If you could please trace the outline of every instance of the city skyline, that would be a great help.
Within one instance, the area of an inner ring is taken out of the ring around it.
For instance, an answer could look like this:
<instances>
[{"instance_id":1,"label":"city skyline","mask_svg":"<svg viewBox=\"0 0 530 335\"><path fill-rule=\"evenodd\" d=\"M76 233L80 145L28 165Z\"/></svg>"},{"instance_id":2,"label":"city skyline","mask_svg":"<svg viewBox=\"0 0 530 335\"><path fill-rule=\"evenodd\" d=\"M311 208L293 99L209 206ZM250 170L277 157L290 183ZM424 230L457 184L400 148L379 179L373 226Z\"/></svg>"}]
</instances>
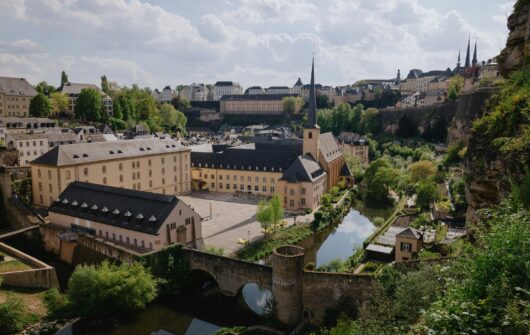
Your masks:
<instances>
[{"instance_id":1,"label":"city skyline","mask_svg":"<svg viewBox=\"0 0 530 335\"><path fill-rule=\"evenodd\" d=\"M338 1L313 2L309 1L203 1L192 4L181 1L62 1L49 2L14 0L0 4L0 27L9 33L0 36L0 71L3 75L24 77L34 84L43 79L54 85L59 85L60 71L65 70L72 82L87 82L99 84L100 76L106 74L109 80L130 86L134 83L153 88L198 82L213 83L219 80L239 81L243 87L254 86L293 85L299 76L306 84L309 80L306 69L314 51L319 73L316 82L331 85L343 85L367 78L393 78L399 67L403 78L412 67L426 70L454 68L459 49L464 55L468 37L478 42L479 61L494 57L502 48L507 35L506 20L514 1L482 1L479 16L476 5L454 1L439 2L433 1L393 0L375 3L360 1L354 3Z\"/></svg>"}]
</instances>

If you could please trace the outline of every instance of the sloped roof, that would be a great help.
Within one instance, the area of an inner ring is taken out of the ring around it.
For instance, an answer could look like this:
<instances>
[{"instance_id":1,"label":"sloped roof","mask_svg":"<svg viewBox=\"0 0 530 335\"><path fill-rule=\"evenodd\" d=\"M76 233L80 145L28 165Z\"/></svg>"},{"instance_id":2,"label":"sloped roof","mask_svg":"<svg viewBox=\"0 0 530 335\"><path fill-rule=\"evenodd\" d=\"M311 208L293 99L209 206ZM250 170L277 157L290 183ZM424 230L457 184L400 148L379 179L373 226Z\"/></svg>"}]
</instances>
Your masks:
<instances>
[{"instance_id":1,"label":"sloped roof","mask_svg":"<svg viewBox=\"0 0 530 335\"><path fill-rule=\"evenodd\" d=\"M221 97L221 101L236 101L259 100L281 100L286 97L291 97L291 96L295 97L299 95L293 94L253 94L247 95L249 94L245 95L224 95Z\"/></svg>"},{"instance_id":2,"label":"sloped roof","mask_svg":"<svg viewBox=\"0 0 530 335\"><path fill-rule=\"evenodd\" d=\"M411 228L409 227L396 235L396 236L413 238L417 239L421 239L422 237L422 233L418 230L414 228Z\"/></svg>"},{"instance_id":3,"label":"sloped roof","mask_svg":"<svg viewBox=\"0 0 530 335\"><path fill-rule=\"evenodd\" d=\"M297 81L294 85L294 87L304 86L303 85L303 84L300 77L299 77Z\"/></svg>"},{"instance_id":4,"label":"sloped roof","mask_svg":"<svg viewBox=\"0 0 530 335\"><path fill-rule=\"evenodd\" d=\"M49 208L48 212L53 212L102 223L122 228L141 232L156 235L164 222L180 200L174 196L133 190L88 183L77 181L70 183Z\"/></svg>"},{"instance_id":5,"label":"sloped roof","mask_svg":"<svg viewBox=\"0 0 530 335\"><path fill-rule=\"evenodd\" d=\"M317 179L326 174L326 173L322 168L319 163L315 161L312 157L308 155L298 156L297 158L285 172L280 180L285 180L291 183L304 182L312 182Z\"/></svg>"},{"instance_id":6,"label":"sloped roof","mask_svg":"<svg viewBox=\"0 0 530 335\"><path fill-rule=\"evenodd\" d=\"M238 83L231 81L218 81L213 85L216 86L240 86L239 83Z\"/></svg>"},{"instance_id":7,"label":"sloped roof","mask_svg":"<svg viewBox=\"0 0 530 335\"><path fill-rule=\"evenodd\" d=\"M342 177L351 177L352 175L351 171L346 163L347 162L344 162L341 168L340 175Z\"/></svg>"},{"instance_id":8,"label":"sloped roof","mask_svg":"<svg viewBox=\"0 0 530 335\"><path fill-rule=\"evenodd\" d=\"M107 98L108 98L108 95L102 91L99 87L93 84L77 83L73 83L67 82L69 83L64 83L60 88L59 86L58 91L67 94L78 94L80 93L82 89L88 88L92 88L97 90L100 94Z\"/></svg>"},{"instance_id":9,"label":"sloped roof","mask_svg":"<svg viewBox=\"0 0 530 335\"><path fill-rule=\"evenodd\" d=\"M46 139L48 138L48 134L44 133L12 133L7 135L14 140L18 141L19 140L23 140L42 139Z\"/></svg>"},{"instance_id":10,"label":"sloped roof","mask_svg":"<svg viewBox=\"0 0 530 335\"><path fill-rule=\"evenodd\" d=\"M3 93L7 95L33 96L37 95L37 92L32 85L23 78L4 77L0 77L0 93Z\"/></svg>"},{"instance_id":11,"label":"sloped roof","mask_svg":"<svg viewBox=\"0 0 530 335\"><path fill-rule=\"evenodd\" d=\"M120 158L126 158L149 155L174 152L189 151L190 149L184 147L178 142L168 139L160 139L150 138L148 139L120 140L103 142L81 143L62 145L56 147L31 162L33 164L55 166L63 166L102 161Z\"/></svg>"},{"instance_id":12,"label":"sloped roof","mask_svg":"<svg viewBox=\"0 0 530 335\"><path fill-rule=\"evenodd\" d=\"M336 142L332 133L328 132L320 135L319 140L319 148L322 155L326 162L330 162L341 156L342 154Z\"/></svg>"}]
</instances>

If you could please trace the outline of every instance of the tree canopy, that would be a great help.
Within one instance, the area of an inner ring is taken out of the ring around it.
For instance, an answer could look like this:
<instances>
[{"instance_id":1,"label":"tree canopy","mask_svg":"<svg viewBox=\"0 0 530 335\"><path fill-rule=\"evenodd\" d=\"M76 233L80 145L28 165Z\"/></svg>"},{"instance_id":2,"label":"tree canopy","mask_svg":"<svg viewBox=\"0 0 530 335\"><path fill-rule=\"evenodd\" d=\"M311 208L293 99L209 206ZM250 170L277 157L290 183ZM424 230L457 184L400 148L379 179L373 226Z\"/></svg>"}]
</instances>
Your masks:
<instances>
[{"instance_id":1,"label":"tree canopy","mask_svg":"<svg viewBox=\"0 0 530 335\"><path fill-rule=\"evenodd\" d=\"M46 117L50 115L52 111L52 107L50 102L48 98L42 93L39 93L31 99L29 109L29 114L35 117Z\"/></svg>"},{"instance_id":2,"label":"tree canopy","mask_svg":"<svg viewBox=\"0 0 530 335\"><path fill-rule=\"evenodd\" d=\"M53 113L56 114L61 113L65 113L68 111L69 101L68 97L66 94L59 92L54 92L50 94L50 100L52 108Z\"/></svg>"},{"instance_id":3,"label":"tree canopy","mask_svg":"<svg viewBox=\"0 0 530 335\"><path fill-rule=\"evenodd\" d=\"M258 203L258 207L256 217L261 226L265 231L279 224L283 220L284 216L284 210L282 206L281 201L278 195L274 195L270 200L263 200Z\"/></svg>"},{"instance_id":4,"label":"tree canopy","mask_svg":"<svg viewBox=\"0 0 530 335\"><path fill-rule=\"evenodd\" d=\"M78 96L75 107L75 117L85 121L101 121L103 116L102 114L103 106L101 99L101 96L98 90L94 88L83 88Z\"/></svg>"}]
</instances>

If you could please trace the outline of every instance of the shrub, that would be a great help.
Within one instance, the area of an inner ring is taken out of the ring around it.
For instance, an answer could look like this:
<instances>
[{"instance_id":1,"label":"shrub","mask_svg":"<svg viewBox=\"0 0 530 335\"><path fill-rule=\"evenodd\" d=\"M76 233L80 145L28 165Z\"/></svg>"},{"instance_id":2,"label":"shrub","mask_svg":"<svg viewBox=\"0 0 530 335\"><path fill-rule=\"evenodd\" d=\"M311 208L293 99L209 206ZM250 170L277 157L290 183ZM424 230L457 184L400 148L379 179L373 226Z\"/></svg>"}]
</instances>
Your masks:
<instances>
[{"instance_id":1,"label":"shrub","mask_svg":"<svg viewBox=\"0 0 530 335\"><path fill-rule=\"evenodd\" d=\"M26 323L26 318L22 301L20 298L10 295L9 294L5 302L0 305L0 335L7 335L16 333L23 329Z\"/></svg>"},{"instance_id":2,"label":"shrub","mask_svg":"<svg viewBox=\"0 0 530 335\"><path fill-rule=\"evenodd\" d=\"M373 224L377 227L381 226L385 223L385 219L382 217L375 217L372 221Z\"/></svg>"},{"instance_id":3,"label":"shrub","mask_svg":"<svg viewBox=\"0 0 530 335\"><path fill-rule=\"evenodd\" d=\"M49 314L53 314L66 307L68 303L68 302L65 296L60 293L56 288L54 288L47 290L44 294L43 299L47 309L48 313Z\"/></svg>"},{"instance_id":4,"label":"shrub","mask_svg":"<svg viewBox=\"0 0 530 335\"><path fill-rule=\"evenodd\" d=\"M157 282L149 272L140 263L115 265L106 261L98 266L88 265L82 266L78 266L73 273L68 283L68 296L73 308L82 316L104 316L117 312L137 310L142 309L157 296Z\"/></svg>"}]
</instances>

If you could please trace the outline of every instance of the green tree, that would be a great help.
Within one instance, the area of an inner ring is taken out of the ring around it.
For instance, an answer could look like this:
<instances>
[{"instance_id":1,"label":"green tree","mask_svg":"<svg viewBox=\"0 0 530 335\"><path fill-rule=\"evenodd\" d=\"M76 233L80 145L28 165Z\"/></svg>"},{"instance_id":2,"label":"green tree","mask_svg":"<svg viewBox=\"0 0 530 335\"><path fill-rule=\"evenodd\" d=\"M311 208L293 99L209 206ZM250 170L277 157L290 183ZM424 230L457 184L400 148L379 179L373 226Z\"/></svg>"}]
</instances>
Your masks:
<instances>
[{"instance_id":1,"label":"green tree","mask_svg":"<svg viewBox=\"0 0 530 335\"><path fill-rule=\"evenodd\" d=\"M424 180L419 183L416 190L417 196L417 206L420 208L427 208L429 205L431 203L438 200L440 197L440 195L435 182L431 180Z\"/></svg>"},{"instance_id":2,"label":"green tree","mask_svg":"<svg viewBox=\"0 0 530 335\"><path fill-rule=\"evenodd\" d=\"M101 78L101 88L104 93L109 94L110 94L110 89L108 81L106 75L102 75Z\"/></svg>"},{"instance_id":3,"label":"green tree","mask_svg":"<svg viewBox=\"0 0 530 335\"><path fill-rule=\"evenodd\" d=\"M102 115L103 105L101 100L101 96L98 90L94 88L83 88L78 96L75 107L75 114L76 118L86 121L99 121L102 119Z\"/></svg>"},{"instance_id":4,"label":"green tree","mask_svg":"<svg viewBox=\"0 0 530 335\"><path fill-rule=\"evenodd\" d=\"M171 105L172 104L174 108L182 112L187 112L190 110L191 106L190 102L187 98L179 96L175 96L171 101Z\"/></svg>"},{"instance_id":5,"label":"green tree","mask_svg":"<svg viewBox=\"0 0 530 335\"><path fill-rule=\"evenodd\" d=\"M65 71L63 70L61 73L61 86L65 85L64 84L69 82L68 77Z\"/></svg>"},{"instance_id":6,"label":"green tree","mask_svg":"<svg viewBox=\"0 0 530 335\"><path fill-rule=\"evenodd\" d=\"M157 296L157 283L153 276L139 263L130 264L124 263L120 265L114 265L105 261L98 266L90 265L78 266L72 274L68 283L68 297L73 309L82 316L103 316L118 312L139 310L143 308Z\"/></svg>"},{"instance_id":7,"label":"green tree","mask_svg":"<svg viewBox=\"0 0 530 335\"><path fill-rule=\"evenodd\" d=\"M289 96L288 97L284 97L282 100L283 112L287 114L293 114L300 110L301 109L303 104L303 100L299 97Z\"/></svg>"},{"instance_id":8,"label":"green tree","mask_svg":"<svg viewBox=\"0 0 530 335\"><path fill-rule=\"evenodd\" d=\"M35 87L35 88L37 91L38 92L47 95L55 91L55 87L53 85L49 85L46 81L40 81Z\"/></svg>"},{"instance_id":9,"label":"green tree","mask_svg":"<svg viewBox=\"0 0 530 335\"><path fill-rule=\"evenodd\" d=\"M437 167L430 161L426 160L422 160L411 164L409 170L410 170L411 178L414 183L421 181L426 180L435 175L437 171Z\"/></svg>"},{"instance_id":10,"label":"green tree","mask_svg":"<svg viewBox=\"0 0 530 335\"><path fill-rule=\"evenodd\" d=\"M160 107L159 111L161 122L161 126L169 130L178 130L182 133L185 133L187 120L186 116L181 112L177 110L169 103L165 103Z\"/></svg>"},{"instance_id":11,"label":"green tree","mask_svg":"<svg viewBox=\"0 0 530 335\"><path fill-rule=\"evenodd\" d=\"M351 172L353 177L356 181L360 181L363 177L364 171L361 160L359 157L354 156L349 152L345 151L347 152L343 152L343 156L346 163Z\"/></svg>"},{"instance_id":12,"label":"green tree","mask_svg":"<svg viewBox=\"0 0 530 335\"><path fill-rule=\"evenodd\" d=\"M375 108L367 108L362 115L360 127L360 132L365 134L369 133L374 134L378 133L380 128L380 121L379 110Z\"/></svg>"},{"instance_id":13,"label":"green tree","mask_svg":"<svg viewBox=\"0 0 530 335\"><path fill-rule=\"evenodd\" d=\"M276 226L281 223L284 217L284 210L281 204L281 201L278 195L274 195L269 201L263 200L258 203L258 207L256 217L261 226L264 230L268 230L272 227Z\"/></svg>"},{"instance_id":14,"label":"green tree","mask_svg":"<svg viewBox=\"0 0 530 335\"><path fill-rule=\"evenodd\" d=\"M450 100L454 100L459 96L462 89L464 85L465 81L463 77L459 75L457 75L452 77L449 79L448 92L449 90L448 99Z\"/></svg>"},{"instance_id":15,"label":"green tree","mask_svg":"<svg viewBox=\"0 0 530 335\"><path fill-rule=\"evenodd\" d=\"M387 158L380 158L370 163L365 173L364 180L367 186L367 199L374 204L383 205L388 204L390 200L388 196L391 188L397 184L400 175L399 171L393 168L392 165Z\"/></svg>"},{"instance_id":16,"label":"green tree","mask_svg":"<svg viewBox=\"0 0 530 335\"><path fill-rule=\"evenodd\" d=\"M46 117L50 115L52 111L52 107L50 102L48 98L42 93L38 93L37 95L32 98L30 102L29 111L30 115L37 117Z\"/></svg>"},{"instance_id":17,"label":"green tree","mask_svg":"<svg viewBox=\"0 0 530 335\"><path fill-rule=\"evenodd\" d=\"M68 97L66 94L59 92L54 92L50 94L50 101L53 113L56 114L61 113L65 113L68 111L69 101Z\"/></svg>"}]
</instances>

